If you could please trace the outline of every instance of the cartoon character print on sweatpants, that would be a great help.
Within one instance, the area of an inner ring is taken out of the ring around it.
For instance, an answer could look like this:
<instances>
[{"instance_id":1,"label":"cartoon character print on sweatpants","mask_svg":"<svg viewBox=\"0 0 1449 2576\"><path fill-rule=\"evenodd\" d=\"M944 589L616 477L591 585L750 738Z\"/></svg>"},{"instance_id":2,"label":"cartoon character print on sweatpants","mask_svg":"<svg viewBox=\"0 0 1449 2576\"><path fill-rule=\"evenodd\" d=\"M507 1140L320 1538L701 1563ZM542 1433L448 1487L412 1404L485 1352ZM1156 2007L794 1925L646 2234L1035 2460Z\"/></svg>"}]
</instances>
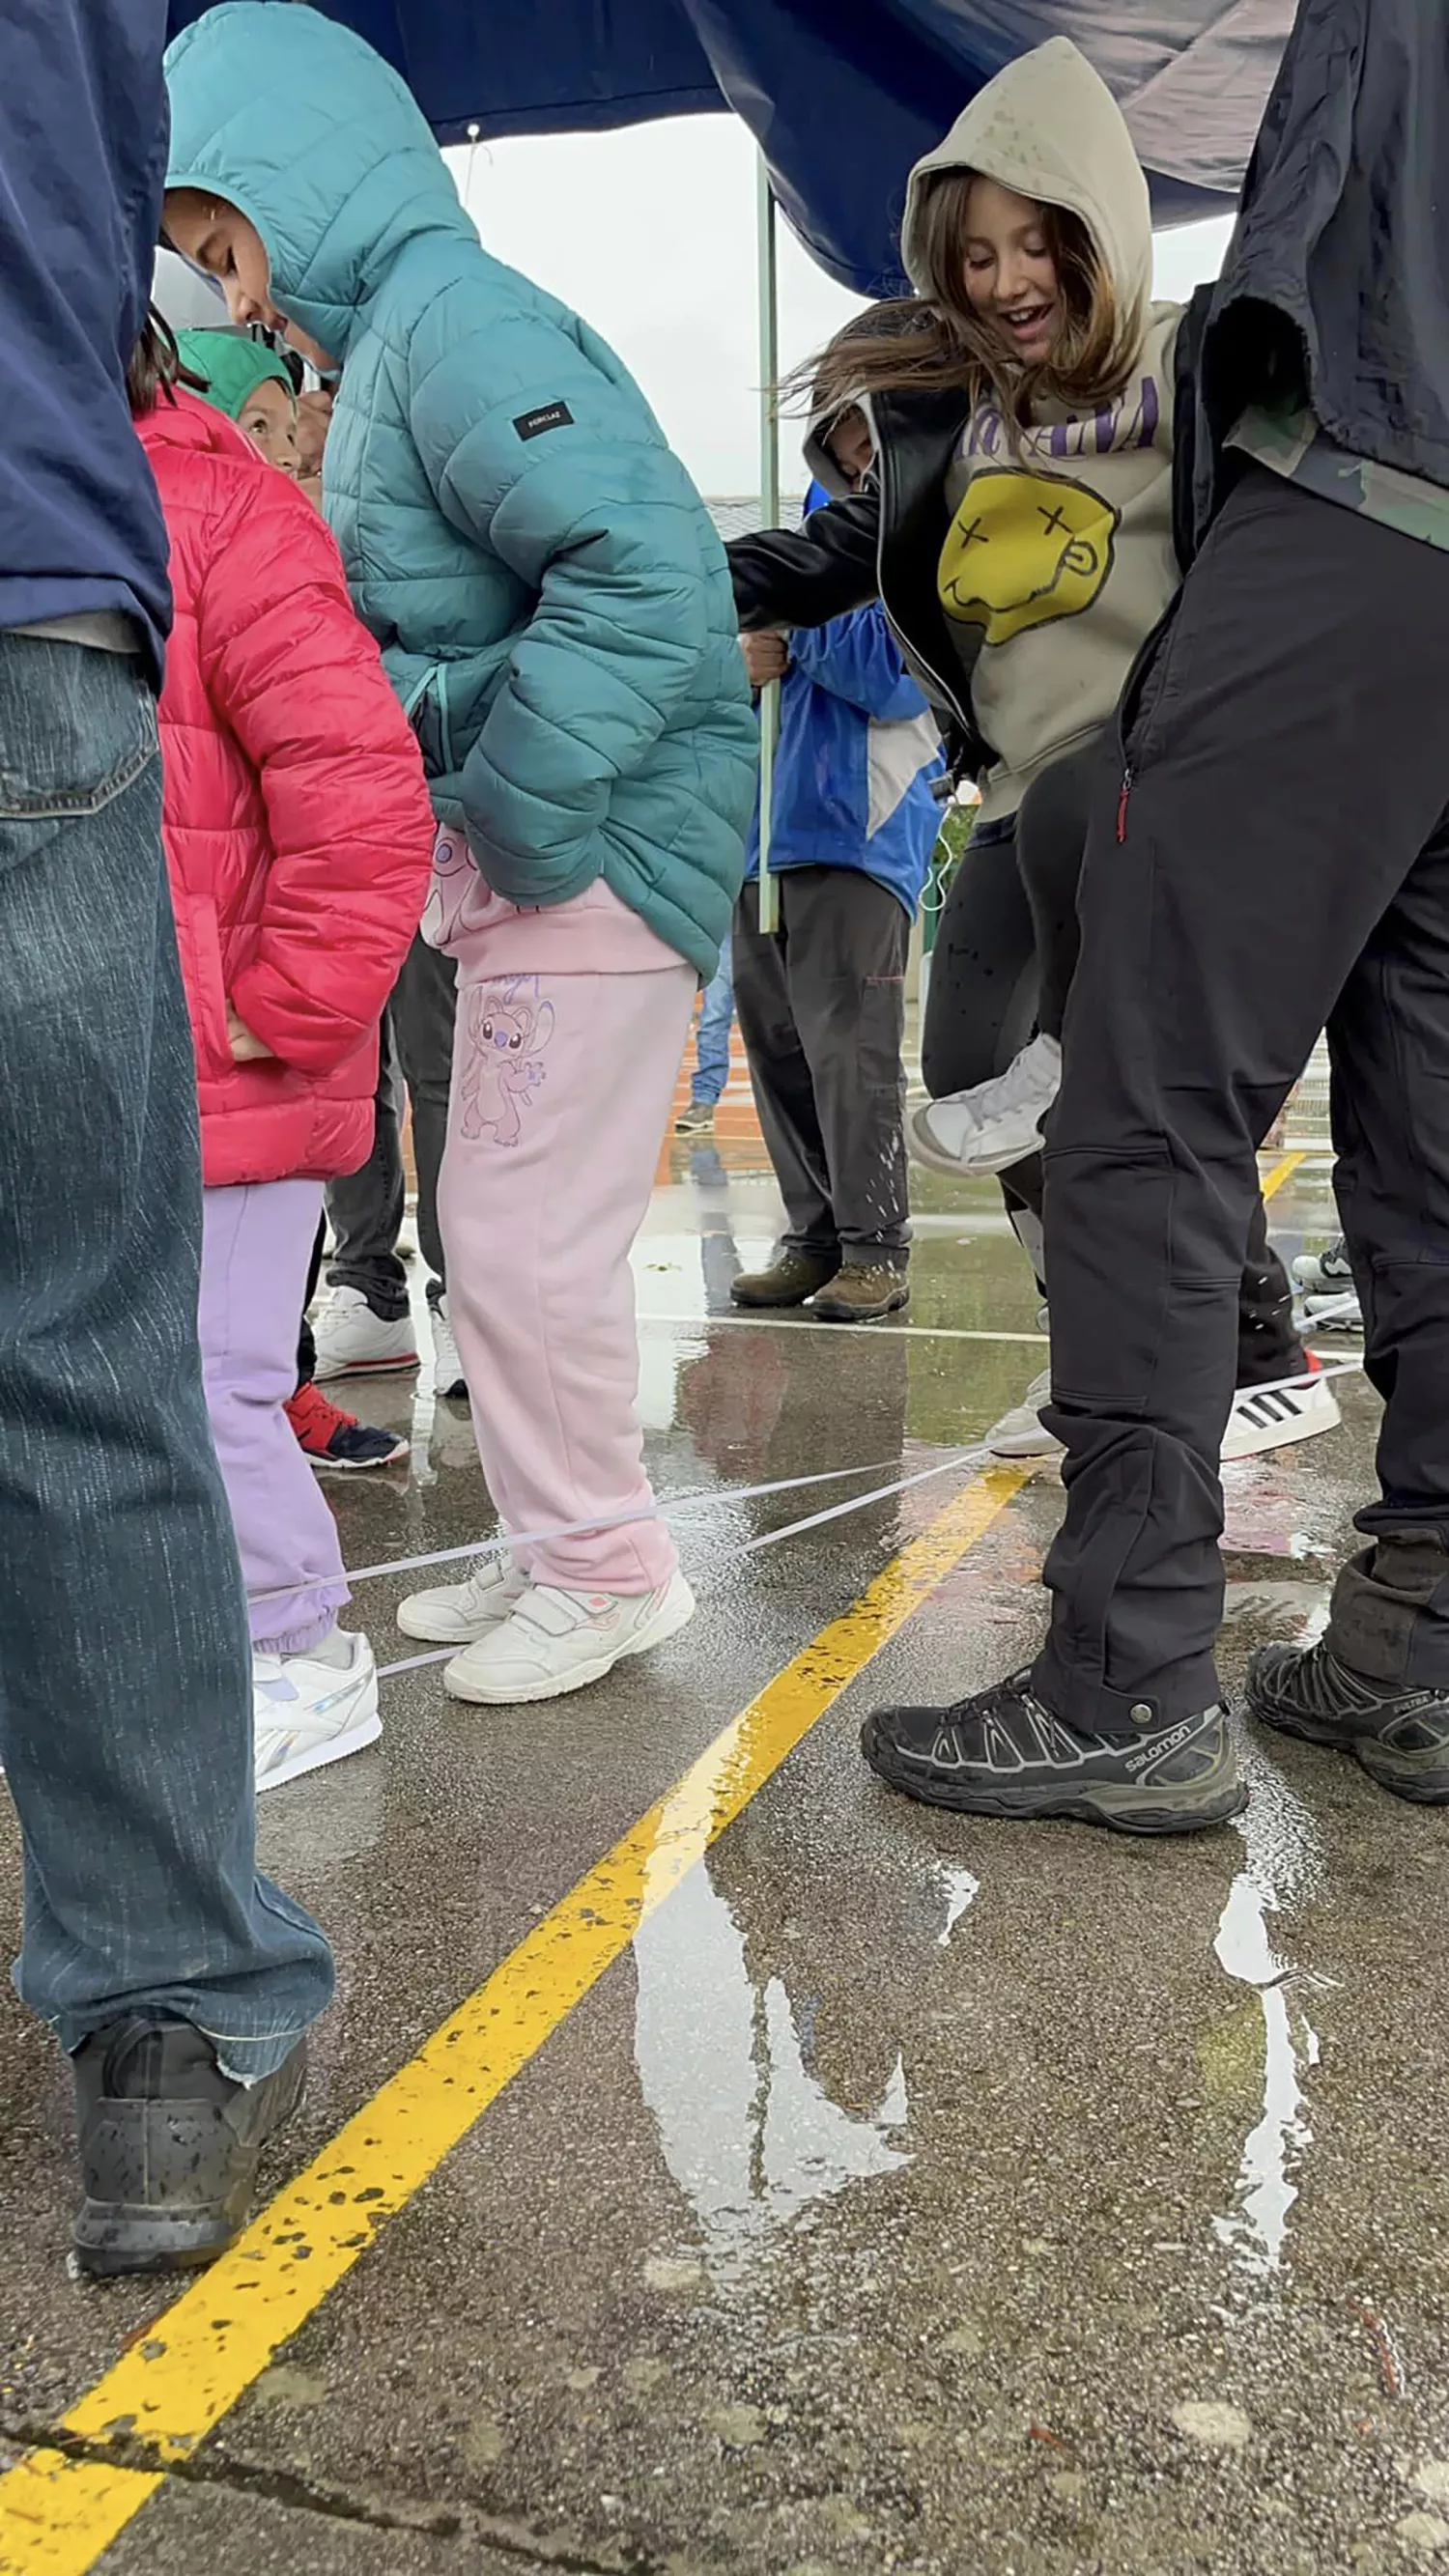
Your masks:
<instances>
[{"instance_id":1,"label":"cartoon character print on sweatpants","mask_svg":"<svg viewBox=\"0 0 1449 2576\"><path fill-rule=\"evenodd\" d=\"M1031 628L1083 613L1098 598L1111 571L1119 512L1085 483L994 467L974 473L955 515L939 564L941 607L956 622L982 627L986 646L1003 644Z\"/></svg>"},{"instance_id":2,"label":"cartoon character print on sweatpants","mask_svg":"<svg viewBox=\"0 0 1449 2576\"><path fill-rule=\"evenodd\" d=\"M556 1017L552 1003L539 999L538 978L517 977L466 988L466 1051L460 1078L461 1133L475 1142L489 1136L500 1146L515 1147L523 1134L521 1110L545 1078L545 1068L538 1059L553 1035Z\"/></svg>"}]
</instances>

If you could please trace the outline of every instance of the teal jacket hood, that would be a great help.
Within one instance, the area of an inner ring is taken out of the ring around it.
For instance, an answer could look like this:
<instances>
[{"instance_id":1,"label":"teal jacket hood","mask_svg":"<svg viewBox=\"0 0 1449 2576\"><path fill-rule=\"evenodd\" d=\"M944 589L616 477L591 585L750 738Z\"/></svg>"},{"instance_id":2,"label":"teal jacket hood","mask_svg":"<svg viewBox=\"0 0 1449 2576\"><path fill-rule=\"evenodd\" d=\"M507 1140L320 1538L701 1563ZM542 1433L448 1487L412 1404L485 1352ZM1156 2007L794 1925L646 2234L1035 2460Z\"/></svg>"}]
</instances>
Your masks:
<instances>
[{"instance_id":1,"label":"teal jacket hood","mask_svg":"<svg viewBox=\"0 0 1449 2576\"><path fill-rule=\"evenodd\" d=\"M373 634L420 743L438 819L463 828L476 864L493 890L522 909L568 902L603 881L704 976L712 976L742 877L757 741L724 552L699 496L624 366L580 318L487 252L459 201L432 134L399 78L363 41L298 0L227 0L178 36L166 57L173 118L169 183L209 190L247 214L267 248L275 304L343 366L323 467L323 508L341 549L355 606Z\"/></svg>"},{"instance_id":2,"label":"teal jacket hood","mask_svg":"<svg viewBox=\"0 0 1449 2576\"><path fill-rule=\"evenodd\" d=\"M477 239L429 127L401 78L364 40L305 5L278 5L278 0L227 0L182 31L165 55L172 121L167 186L213 191L250 218L267 249L275 304L341 364L363 313L403 247L428 232Z\"/></svg>"}]
</instances>

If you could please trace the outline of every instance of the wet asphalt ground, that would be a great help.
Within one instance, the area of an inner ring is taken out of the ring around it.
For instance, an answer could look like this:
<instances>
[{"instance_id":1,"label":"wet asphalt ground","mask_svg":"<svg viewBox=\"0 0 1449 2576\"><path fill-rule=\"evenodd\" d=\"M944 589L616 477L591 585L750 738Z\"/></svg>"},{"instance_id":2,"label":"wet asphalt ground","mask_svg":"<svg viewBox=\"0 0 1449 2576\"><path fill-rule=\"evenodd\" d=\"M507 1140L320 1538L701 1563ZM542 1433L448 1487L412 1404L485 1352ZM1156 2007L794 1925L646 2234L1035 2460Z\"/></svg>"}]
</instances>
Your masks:
<instances>
[{"instance_id":1,"label":"wet asphalt ground","mask_svg":"<svg viewBox=\"0 0 1449 2576\"><path fill-rule=\"evenodd\" d=\"M958 1821L888 1797L859 1762L859 1719L881 1697L950 1697L1024 1658L1040 1628L1039 1565L1061 1507L1051 1471L1028 1480L802 1740L577 2000L557 1944L533 2000L548 2033L470 2130L110 2545L29 2551L0 2484L0 2567L250 2576L518 2576L542 2568L674 2576L1162 2576L1195 2569L1273 2576L1449 2565L1449 2116L1444 2005L1449 1821L1376 1792L1354 1766L1278 1740L1246 1739L1252 1805L1239 1826L1181 1844ZM386 1681L382 1746L263 1801L263 1862L326 1921L341 1969L304 2116L267 2171L279 2187L551 1913L751 1701L789 1731L803 1650L832 1622L847 1666L871 1641L850 1606L959 1491L942 1476L749 1554L752 1544L860 1486L721 1500L680 1534L701 1612L682 1638L585 1695L534 1711L472 1711L447 1702L432 1666ZM757 1148L677 1148L639 1251L643 1408L660 1492L718 1491L857 1466L865 1491L950 1460L1043 1366L1030 1282L991 1192L924 1181L910 1315L875 1332L731 1320L727 1279L766 1249L776 1212ZM49 2043L6 1999L0 2017L0 2460L15 2458L132 2346L166 2334L158 2286L79 2287L66 2275L69 2093ZM1370 1475L1375 1401L1350 1377L1340 1434L1228 1472L1228 1681L1261 1639L1310 1634ZM371 1418L413 1428L411 1469L330 1489L353 1567L465 1544L492 1528L466 1412L401 1379L352 1391ZM1274 1235L1290 1251L1333 1230L1325 1169L1307 1166L1274 1201ZM363 1584L354 1611L385 1663L416 1653L391 1625L404 1575ZM11 1925L18 1912L18 1837L0 1818L0 1872Z\"/></svg>"}]
</instances>

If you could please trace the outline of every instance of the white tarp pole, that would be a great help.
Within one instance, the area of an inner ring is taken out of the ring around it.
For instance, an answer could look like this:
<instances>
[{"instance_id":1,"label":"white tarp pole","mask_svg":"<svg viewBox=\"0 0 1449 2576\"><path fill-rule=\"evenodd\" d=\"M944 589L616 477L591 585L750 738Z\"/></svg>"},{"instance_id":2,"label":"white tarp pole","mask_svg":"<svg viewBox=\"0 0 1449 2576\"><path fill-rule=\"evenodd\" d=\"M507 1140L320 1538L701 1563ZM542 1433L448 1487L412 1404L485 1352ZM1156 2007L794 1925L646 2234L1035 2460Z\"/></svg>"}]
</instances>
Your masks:
<instances>
[{"instance_id":1,"label":"white tarp pole","mask_svg":"<svg viewBox=\"0 0 1449 2576\"><path fill-rule=\"evenodd\" d=\"M763 153L757 162L757 225L760 400L760 486L762 526L774 529L780 521L779 466L779 428L776 398L778 374L778 309L775 202ZM774 933L778 927L778 884L770 868L773 779L779 724L779 682L771 681L760 695L759 924L762 933Z\"/></svg>"}]
</instances>

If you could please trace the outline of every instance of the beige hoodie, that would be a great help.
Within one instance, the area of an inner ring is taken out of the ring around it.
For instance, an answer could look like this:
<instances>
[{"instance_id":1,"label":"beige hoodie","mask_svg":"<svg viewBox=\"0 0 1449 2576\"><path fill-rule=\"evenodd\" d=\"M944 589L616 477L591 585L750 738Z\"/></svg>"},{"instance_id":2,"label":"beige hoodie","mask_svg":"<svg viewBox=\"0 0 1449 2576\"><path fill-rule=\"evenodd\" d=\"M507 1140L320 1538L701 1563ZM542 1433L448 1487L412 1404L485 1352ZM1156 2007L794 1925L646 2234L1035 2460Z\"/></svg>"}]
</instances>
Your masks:
<instances>
[{"instance_id":1,"label":"beige hoodie","mask_svg":"<svg viewBox=\"0 0 1449 2576\"><path fill-rule=\"evenodd\" d=\"M1173 351L1181 308L1150 303L1152 240L1148 189L1123 117L1102 81L1071 41L1057 37L1011 65L978 94L944 141L911 175L902 236L906 268L921 289L917 212L921 180L934 170L970 168L1025 196L1070 210L1085 222L1113 278L1122 313L1141 330L1140 352L1122 396L1095 416L1046 403L1016 448L994 405L973 414L946 482L952 521L938 574L942 608L959 638L977 722L1001 758L983 783L983 820L1014 813L1031 778L1110 718L1136 652L1173 597L1180 579L1172 538Z\"/></svg>"}]
</instances>

